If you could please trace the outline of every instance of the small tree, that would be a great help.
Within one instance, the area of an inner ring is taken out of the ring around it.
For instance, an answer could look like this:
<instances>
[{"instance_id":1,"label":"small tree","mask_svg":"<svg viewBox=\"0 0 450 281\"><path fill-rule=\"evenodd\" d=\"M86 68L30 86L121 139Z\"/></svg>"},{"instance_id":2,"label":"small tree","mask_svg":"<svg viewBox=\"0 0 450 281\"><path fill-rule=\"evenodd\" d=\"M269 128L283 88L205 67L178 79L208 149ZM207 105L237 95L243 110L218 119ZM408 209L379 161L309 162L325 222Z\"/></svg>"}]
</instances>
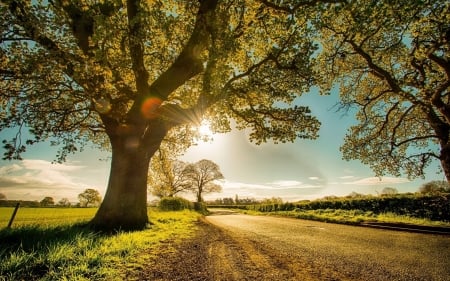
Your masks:
<instances>
[{"instance_id":1,"label":"small tree","mask_svg":"<svg viewBox=\"0 0 450 281\"><path fill-rule=\"evenodd\" d=\"M398 193L398 190L396 188L390 187L386 187L381 191L381 195L394 195Z\"/></svg>"},{"instance_id":2,"label":"small tree","mask_svg":"<svg viewBox=\"0 0 450 281\"><path fill-rule=\"evenodd\" d=\"M80 206L83 207L98 206L101 202L102 199L99 192L97 190L93 189L86 189L84 192L78 195L78 198L80 202Z\"/></svg>"},{"instance_id":3,"label":"small tree","mask_svg":"<svg viewBox=\"0 0 450 281\"><path fill-rule=\"evenodd\" d=\"M68 198L62 198L58 203L59 206L68 207L71 205L71 204Z\"/></svg>"},{"instance_id":4,"label":"small tree","mask_svg":"<svg viewBox=\"0 0 450 281\"><path fill-rule=\"evenodd\" d=\"M1 193L0 194L0 200L7 200L7 198L5 194Z\"/></svg>"},{"instance_id":5,"label":"small tree","mask_svg":"<svg viewBox=\"0 0 450 281\"><path fill-rule=\"evenodd\" d=\"M222 192L222 187L215 182L216 180L224 178L220 170L219 166L215 163L209 160L203 159L194 164L190 164L186 166L185 171L190 179L191 185L190 189L195 193L198 203L203 201L202 195L207 193L218 192Z\"/></svg>"},{"instance_id":6,"label":"small tree","mask_svg":"<svg viewBox=\"0 0 450 281\"><path fill-rule=\"evenodd\" d=\"M448 182L444 181L432 181L424 184L420 187L419 192L424 194L429 193L449 192L450 190L450 186Z\"/></svg>"},{"instance_id":7,"label":"small tree","mask_svg":"<svg viewBox=\"0 0 450 281\"><path fill-rule=\"evenodd\" d=\"M282 198L278 197L273 197L271 198L267 198L262 200L261 203L264 204L282 204L283 202Z\"/></svg>"},{"instance_id":8,"label":"small tree","mask_svg":"<svg viewBox=\"0 0 450 281\"><path fill-rule=\"evenodd\" d=\"M55 200L51 197L45 197L44 199L40 201L40 205L43 207L52 206L55 204L54 201Z\"/></svg>"},{"instance_id":9,"label":"small tree","mask_svg":"<svg viewBox=\"0 0 450 281\"><path fill-rule=\"evenodd\" d=\"M159 149L157 153L151 161L151 166L147 181L150 187L152 194L160 198L167 197L172 197L181 192L187 190L190 186L189 178L185 170L187 163L173 159L169 152L164 149Z\"/></svg>"}]
</instances>

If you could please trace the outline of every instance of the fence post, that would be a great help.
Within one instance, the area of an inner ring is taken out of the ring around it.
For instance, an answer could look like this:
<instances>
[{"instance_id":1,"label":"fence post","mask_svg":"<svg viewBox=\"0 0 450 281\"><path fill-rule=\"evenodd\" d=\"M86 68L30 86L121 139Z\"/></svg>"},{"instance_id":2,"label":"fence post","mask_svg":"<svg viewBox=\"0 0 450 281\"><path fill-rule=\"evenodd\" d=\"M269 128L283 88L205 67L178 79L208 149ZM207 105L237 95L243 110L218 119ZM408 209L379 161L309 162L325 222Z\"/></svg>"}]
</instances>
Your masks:
<instances>
[{"instance_id":1,"label":"fence post","mask_svg":"<svg viewBox=\"0 0 450 281\"><path fill-rule=\"evenodd\" d=\"M8 224L7 228L11 228L11 226L13 222L17 212L20 206L20 203L18 202L15 207L14 211Z\"/></svg>"}]
</instances>

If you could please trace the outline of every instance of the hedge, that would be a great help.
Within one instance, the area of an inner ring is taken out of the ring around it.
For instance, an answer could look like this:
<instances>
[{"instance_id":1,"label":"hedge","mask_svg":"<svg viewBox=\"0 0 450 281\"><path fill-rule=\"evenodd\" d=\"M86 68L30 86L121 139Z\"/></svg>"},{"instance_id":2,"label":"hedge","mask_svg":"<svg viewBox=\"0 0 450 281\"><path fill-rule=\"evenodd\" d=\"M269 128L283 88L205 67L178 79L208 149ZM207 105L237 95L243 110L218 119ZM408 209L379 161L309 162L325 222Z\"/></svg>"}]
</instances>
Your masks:
<instances>
[{"instance_id":1,"label":"hedge","mask_svg":"<svg viewBox=\"0 0 450 281\"><path fill-rule=\"evenodd\" d=\"M431 220L446 221L450 221L450 193L442 193L431 195L403 194L389 196L358 198L342 198L326 200L317 200L308 202L294 203L268 204L248 205L247 209L265 212L304 210L333 209L371 211L376 214L391 212L398 215L405 215L420 218L426 218Z\"/></svg>"}]
</instances>

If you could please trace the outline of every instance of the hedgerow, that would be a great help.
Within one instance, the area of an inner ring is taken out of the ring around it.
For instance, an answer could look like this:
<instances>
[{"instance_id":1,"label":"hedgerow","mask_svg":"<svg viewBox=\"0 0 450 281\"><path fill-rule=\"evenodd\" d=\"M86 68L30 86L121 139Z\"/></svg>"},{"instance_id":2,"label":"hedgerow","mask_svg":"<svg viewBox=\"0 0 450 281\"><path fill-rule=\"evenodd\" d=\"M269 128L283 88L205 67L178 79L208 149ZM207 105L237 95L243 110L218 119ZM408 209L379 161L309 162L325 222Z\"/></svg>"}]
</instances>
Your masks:
<instances>
[{"instance_id":1,"label":"hedgerow","mask_svg":"<svg viewBox=\"0 0 450 281\"><path fill-rule=\"evenodd\" d=\"M438 194L421 195L415 194L401 194L389 196L374 197L352 198L323 199L312 201L296 203L286 202L288 203L247 205L245 209L263 212L290 211L294 211L326 209L359 210L365 212L370 211L376 214L387 213L442 221L450 221L450 193L442 193Z\"/></svg>"}]
</instances>

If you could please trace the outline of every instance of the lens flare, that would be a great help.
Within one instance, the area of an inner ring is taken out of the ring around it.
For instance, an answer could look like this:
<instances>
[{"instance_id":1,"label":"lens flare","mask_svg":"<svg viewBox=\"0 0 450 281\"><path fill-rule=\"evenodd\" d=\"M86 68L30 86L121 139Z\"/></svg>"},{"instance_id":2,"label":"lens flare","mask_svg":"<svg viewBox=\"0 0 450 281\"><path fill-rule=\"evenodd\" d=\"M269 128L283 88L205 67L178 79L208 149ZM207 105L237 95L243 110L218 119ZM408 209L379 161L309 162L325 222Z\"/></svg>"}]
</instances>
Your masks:
<instances>
[{"instance_id":1,"label":"lens flare","mask_svg":"<svg viewBox=\"0 0 450 281\"><path fill-rule=\"evenodd\" d=\"M150 97L144 101L141 107L141 113L144 117L145 118L149 119L153 119L157 117L157 110L160 106L162 104L162 100L156 97Z\"/></svg>"}]
</instances>

